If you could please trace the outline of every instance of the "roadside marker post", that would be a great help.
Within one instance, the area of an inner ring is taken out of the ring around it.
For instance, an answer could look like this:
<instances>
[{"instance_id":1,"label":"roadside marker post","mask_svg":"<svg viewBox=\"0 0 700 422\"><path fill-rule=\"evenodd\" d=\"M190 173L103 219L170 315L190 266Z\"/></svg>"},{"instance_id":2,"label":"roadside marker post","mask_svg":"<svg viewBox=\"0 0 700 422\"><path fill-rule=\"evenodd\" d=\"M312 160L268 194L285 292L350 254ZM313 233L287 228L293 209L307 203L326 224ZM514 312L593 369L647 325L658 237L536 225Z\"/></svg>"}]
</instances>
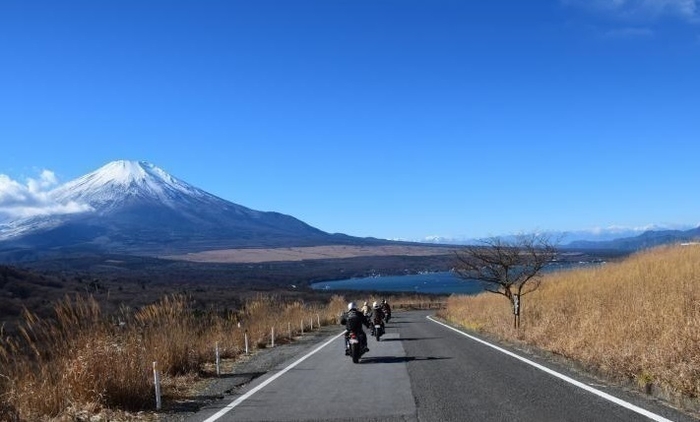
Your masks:
<instances>
[{"instance_id":1,"label":"roadside marker post","mask_svg":"<svg viewBox=\"0 0 700 422\"><path fill-rule=\"evenodd\" d=\"M202 422L214 422L249 398L256 393L307 359L345 334L344 330L310 352L275 374L233 401Z\"/></svg>"},{"instance_id":2,"label":"roadside marker post","mask_svg":"<svg viewBox=\"0 0 700 422\"><path fill-rule=\"evenodd\" d=\"M220 376L221 372L220 371L220 353L219 344L220 343L216 342L215 347L215 354L216 370L217 376Z\"/></svg>"},{"instance_id":3,"label":"roadside marker post","mask_svg":"<svg viewBox=\"0 0 700 422\"><path fill-rule=\"evenodd\" d=\"M159 373L157 369L157 361L153 361L152 365L153 369L154 384L155 390L156 410L160 410L162 406L161 393L160 377Z\"/></svg>"}]
</instances>

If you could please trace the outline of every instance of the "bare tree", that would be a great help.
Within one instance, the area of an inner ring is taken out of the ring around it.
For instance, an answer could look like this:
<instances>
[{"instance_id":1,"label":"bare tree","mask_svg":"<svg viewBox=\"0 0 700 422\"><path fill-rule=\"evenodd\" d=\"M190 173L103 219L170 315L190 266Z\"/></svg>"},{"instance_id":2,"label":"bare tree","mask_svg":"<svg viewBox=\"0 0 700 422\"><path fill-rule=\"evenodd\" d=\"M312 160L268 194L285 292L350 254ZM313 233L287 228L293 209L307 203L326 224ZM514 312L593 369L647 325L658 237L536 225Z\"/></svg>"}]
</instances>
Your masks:
<instances>
[{"instance_id":1,"label":"bare tree","mask_svg":"<svg viewBox=\"0 0 700 422\"><path fill-rule=\"evenodd\" d=\"M456 275L464 279L480 281L487 292L503 295L510 301L513 311L515 328L520 327L520 316L523 296L534 291L540 286L542 269L551 262L556 253L556 248L548 235L541 234L517 235L513 241L506 241L498 237L491 238L483 241L479 244L467 246L456 253L457 261L455 268Z\"/></svg>"}]
</instances>

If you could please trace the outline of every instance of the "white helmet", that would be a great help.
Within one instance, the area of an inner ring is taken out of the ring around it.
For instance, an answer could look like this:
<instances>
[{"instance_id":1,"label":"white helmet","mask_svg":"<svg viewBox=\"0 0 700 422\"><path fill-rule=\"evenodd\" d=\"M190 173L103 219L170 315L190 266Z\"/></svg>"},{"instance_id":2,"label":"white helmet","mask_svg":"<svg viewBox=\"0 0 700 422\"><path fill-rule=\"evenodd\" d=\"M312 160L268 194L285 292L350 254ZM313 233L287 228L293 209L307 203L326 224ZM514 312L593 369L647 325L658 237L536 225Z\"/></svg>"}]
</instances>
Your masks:
<instances>
[{"instance_id":1,"label":"white helmet","mask_svg":"<svg viewBox=\"0 0 700 422\"><path fill-rule=\"evenodd\" d=\"M356 304L353 302L349 302L348 305L348 310L351 310L356 308Z\"/></svg>"},{"instance_id":2,"label":"white helmet","mask_svg":"<svg viewBox=\"0 0 700 422\"><path fill-rule=\"evenodd\" d=\"M378 305L376 301L374 302L373 303L373 308L378 308Z\"/></svg>"}]
</instances>

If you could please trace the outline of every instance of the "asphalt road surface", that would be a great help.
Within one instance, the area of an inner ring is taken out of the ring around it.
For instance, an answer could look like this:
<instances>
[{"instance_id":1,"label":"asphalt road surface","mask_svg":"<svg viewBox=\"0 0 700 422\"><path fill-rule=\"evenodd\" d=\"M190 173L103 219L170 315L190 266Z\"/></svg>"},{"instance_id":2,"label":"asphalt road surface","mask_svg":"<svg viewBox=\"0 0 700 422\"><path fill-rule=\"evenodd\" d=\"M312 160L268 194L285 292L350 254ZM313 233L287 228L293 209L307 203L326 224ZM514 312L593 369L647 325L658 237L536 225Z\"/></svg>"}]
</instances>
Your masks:
<instances>
[{"instance_id":1,"label":"asphalt road surface","mask_svg":"<svg viewBox=\"0 0 700 422\"><path fill-rule=\"evenodd\" d=\"M327 338L305 352L258 379L236 394L203 409L188 421L531 421L695 421L695 419L641 395L604 385L599 381L575 374L556 364L485 344L481 341L427 318L431 314L424 312L396 313L387 328L387 334L378 342L369 338L370 352L364 355L360 363L355 365L343 352L345 343L340 335Z\"/></svg>"}]
</instances>

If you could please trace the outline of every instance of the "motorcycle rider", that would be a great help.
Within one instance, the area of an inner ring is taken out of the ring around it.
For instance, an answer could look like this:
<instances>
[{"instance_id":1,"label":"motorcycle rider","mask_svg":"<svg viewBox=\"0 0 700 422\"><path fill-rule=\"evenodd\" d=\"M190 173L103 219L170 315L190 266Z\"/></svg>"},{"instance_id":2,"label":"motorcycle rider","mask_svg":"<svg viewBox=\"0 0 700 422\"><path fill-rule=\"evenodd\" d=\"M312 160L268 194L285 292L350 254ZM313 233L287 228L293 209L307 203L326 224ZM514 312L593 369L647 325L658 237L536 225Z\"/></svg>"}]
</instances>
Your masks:
<instances>
[{"instance_id":1,"label":"motorcycle rider","mask_svg":"<svg viewBox=\"0 0 700 422\"><path fill-rule=\"evenodd\" d=\"M372 315L372 335L375 335L375 325L381 325L382 332L384 332L384 324L385 316L384 312L379 304L375 301L372 306L373 310Z\"/></svg>"},{"instance_id":2,"label":"motorcycle rider","mask_svg":"<svg viewBox=\"0 0 700 422\"><path fill-rule=\"evenodd\" d=\"M361 310L363 314L367 317L369 317L371 313L371 309L366 300L363 305Z\"/></svg>"},{"instance_id":3,"label":"motorcycle rider","mask_svg":"<svg viewBox=\"0 0 700 422\"><path fill-rule=\"evenodd\" d=\"M383 299L382 302L382 306L381 306L385 316L385 320L388 322L391 317L391 308L386 299Z\"/></svg>"},{"instance_id":4,"label":"motorcycle rider","mask_svg":"<svg viewBox=\"0 0 700 422\"><path fill-rule=\"evenodd\" d=\"M348 304L348 311L343 314L340 321L341 325L345 325L346 329L345 341L346 347L345 355L349 354L349 340L348 335L352 330L357 335L363 348L364 352L368 352L369 350L367 346L367 338L362 326L371 327L371 324L366 316L356 308L356 305L353 301Z\"/></svg>"}]
</instances>

